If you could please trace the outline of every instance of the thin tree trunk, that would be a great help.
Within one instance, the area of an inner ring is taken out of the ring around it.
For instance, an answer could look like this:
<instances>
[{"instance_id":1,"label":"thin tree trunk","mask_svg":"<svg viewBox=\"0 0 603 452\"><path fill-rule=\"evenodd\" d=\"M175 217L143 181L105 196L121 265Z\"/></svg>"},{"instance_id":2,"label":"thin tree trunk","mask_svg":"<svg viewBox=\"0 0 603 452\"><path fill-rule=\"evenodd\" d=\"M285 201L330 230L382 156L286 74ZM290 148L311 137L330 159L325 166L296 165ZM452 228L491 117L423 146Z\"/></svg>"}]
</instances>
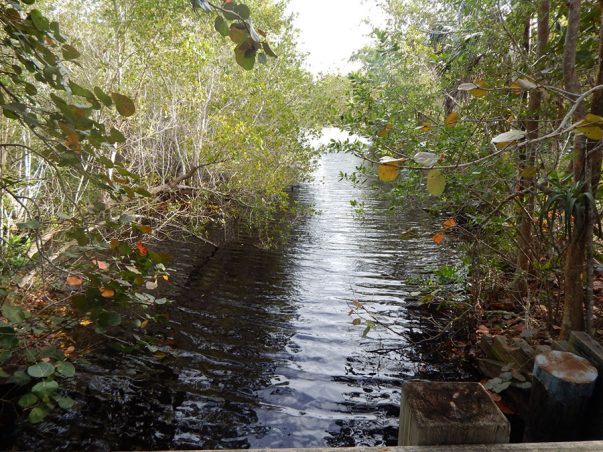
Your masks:
<instances>
[{"instance_id":1,"label":"thin tree trunk","mask_svg":"<svg viewBox=\"0 0 603 452\"><path fill-rule=\"evenodd\" d=\"M585 322L586 330L589 334L593 335L593 313L594 295L592 283L593 281L593 267L594 263L593 252L593 242L594 222L598 215L596 206L590 206L587 235L587 283L586 298L585 302L586 308ZM587 174L587 179L593 199L596 199L601 173L602 158L603 154L600 141L589 141L587 144L587 156L590 174ZM599 49L599 56L596 80L595 86L603 85L603 0L600 0ZM596 91L593 96L591 112L596 115L603 116L603 91Z\"/></svg>"},{"instance_id":2,"label":"thin tree trunk","mask_svg":"<svg viewBox=\"0 0 603 452\"><path fill-rule=\"evenodd\" d=\"M535 200L534 193L528 193L524 198L525 208L520 211L520 221L518 255L518 268L521 273L519 281L525 281L525 277L530 271L532 252L532 240L533 216ZM539 0L538 7L537 38L536 47L536 60L538 61L545 55L549 38L549 26L550 4L549 0ZM527 138L530 140L538 138L540 113L542 101L542 93L538 90L534 90L529 93L528 110L531 118L526 121ZM520 166L520 190L534 186L534 178L527 178L521 174L525 169L536 165L536 148L526 148L523 165ZM528 293L525 284L520 284L522 295Z\"/></svg>"},{"instance_id":3,"label":"thin tree trunk","mask_svg":"<svg viewBox=\"0 0 603 452\"><path fill-rule=\"evenodd\" d=\"M563 318L561 328L561 338L567 338L572 330L582 330L584 326L584 281L583 281L588 224L588 208L584 210L584 217L580 218L579 212L574 212L573 227L565 258L564 275L565 288L564 293ZM569 92L576 94L580 93L580 88L576 72L576 52L580 21L581 0L568 0L568 20L563 61L563 70L565 89ZM575 182L585 182L586 149L584 135L576 135L572 163ZM583 103L576 110L574 118L577 122L585 116L585 107Z\"/></svg>"}]
</instances>

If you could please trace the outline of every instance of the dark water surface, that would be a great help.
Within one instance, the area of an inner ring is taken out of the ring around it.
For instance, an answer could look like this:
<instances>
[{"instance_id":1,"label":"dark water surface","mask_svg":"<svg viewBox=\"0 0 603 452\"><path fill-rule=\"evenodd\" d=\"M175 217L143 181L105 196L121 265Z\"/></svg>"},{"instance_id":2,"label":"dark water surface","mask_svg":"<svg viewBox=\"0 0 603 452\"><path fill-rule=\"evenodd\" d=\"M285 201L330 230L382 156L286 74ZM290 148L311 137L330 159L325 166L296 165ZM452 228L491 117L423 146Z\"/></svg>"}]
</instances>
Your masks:
<instances>
[{"instance_id":1,"label":"dark water surface","mask_svg":"<svg viewBox=\"0 0 603 452\"><path fill-rule=\"evenodd\" d=\"M355 298L398 332L422 327L406 308L414 288L406 285L406 279L432 270L448 258L430 239L434 224L418 210L394 217L385 213L387 206L370 187L357 187L339 179L339 171L351 172L357 162L347 155L328 155L323 158L314 182L297 188L296 198L321 212L295 224L286 244L275 250L261 250L250 237L227 244L199 263L197 245L178 243L170 245L178 275L192 274L175 282L176 303L166 308L171 321L159 333L170 340L171 346L160 349L169 355L161 362L145 357L96 354L82 369L69 394L79 402L74 412L55 417L37 427L19 426L16 446L43 449L232 448L392 445L396 440L400 381L416 375L418 366L430 366L410 350L396 351L406 344L404 338L382 327L371 331L366 338L361 337L363 326L353 326L349 311ZM416 239L400 240L401 232L415 226L421 231ZM365 203L365 217L355 216L351 198Z\"/></svg>"}]
</instances>

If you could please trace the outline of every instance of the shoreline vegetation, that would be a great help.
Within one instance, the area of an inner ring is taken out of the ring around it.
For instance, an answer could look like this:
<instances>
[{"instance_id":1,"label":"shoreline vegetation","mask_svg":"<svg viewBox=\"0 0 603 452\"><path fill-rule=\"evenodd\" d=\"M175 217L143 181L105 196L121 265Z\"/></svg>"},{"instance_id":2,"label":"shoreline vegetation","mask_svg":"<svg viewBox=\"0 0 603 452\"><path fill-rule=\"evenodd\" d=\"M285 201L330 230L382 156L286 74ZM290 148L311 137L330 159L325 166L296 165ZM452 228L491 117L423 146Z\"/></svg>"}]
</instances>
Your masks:
<instances>
[{"instance_id":1,"label":"shoreline vegetation","mask_svg":"<svg viewBox=\"0 0 603 452\"><path fill-rule=\"evenodd\" d=\"M150 347L139 334L154 323L153 308L169 302L158 289L171 278L168 258L150 244L175 230L185 231L212 244L207 232L236 225L270 239L274 217L291 211L287 188L308 178L321 151L311 148L309 138L329 126L363 139L331 141L328 151L351 153L362 160L356 171L340 176L357 184L374 180L394 211L412 203L440 219L431 239L438 246L454 245L461 262L436 268L412 297L434 333L414 338L415 348L428 343L434 353L468 362L478 359L492 398L509 415L522 410L503 397L514 389L526 390L531 372L497 358L498 371L483 367L492 349L560 347L573 331L585 331L599 342L603 339L603 236L600 186L603 155L603 0L571 0L562 4L541 0L527 2L386 0L379 4L387 18L382 28L373 30L374 43L353 56L360 68L347 76L327 75L314 78L305 68L296 46L299 37L283 2L192 2L164 0L95 1L84 6L79 0L6 0L0 3L1 42L0 79L0 253L0 384L13 392L2 397L3 416L26 416L32 424L42 422L53 409L69 410L75 402L63 393L61 383L76 376L72 360L84 352L70 333L87 328L123 347ZM368 331L386 324L355 301L350 322ZM407 230L399 241L411 239L417 231ZM364 207L350 200L358 214ZM112 334L124 330L129 339Z\"/></svg>"}]
</instances>

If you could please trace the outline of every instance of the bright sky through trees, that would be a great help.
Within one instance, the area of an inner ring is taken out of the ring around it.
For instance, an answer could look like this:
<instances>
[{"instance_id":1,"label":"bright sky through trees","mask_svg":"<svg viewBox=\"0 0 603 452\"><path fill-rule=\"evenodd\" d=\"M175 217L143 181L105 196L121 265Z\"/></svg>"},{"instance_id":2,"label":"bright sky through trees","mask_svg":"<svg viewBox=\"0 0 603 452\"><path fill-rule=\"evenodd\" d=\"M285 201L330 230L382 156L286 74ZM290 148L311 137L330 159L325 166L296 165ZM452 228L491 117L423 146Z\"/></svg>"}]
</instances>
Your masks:
<instances>
[{"instance_id":1,"label":"bright sky through trees","mask_svg":"<svg viewBox=\"0 0 603 452\"><path fill-rule=\"evenodd\" d=\"M371 23L379 25L384 19L374 0L291 0L288 10L298 15L294 24L300 29L300 46L301 50L308 53L308 67L314 74L332 72L346 73L357 66L348 61L352 53L370 42L368 35L371 27L365 23L365 19L370 17Z\"/></svg>"}]
</instances>

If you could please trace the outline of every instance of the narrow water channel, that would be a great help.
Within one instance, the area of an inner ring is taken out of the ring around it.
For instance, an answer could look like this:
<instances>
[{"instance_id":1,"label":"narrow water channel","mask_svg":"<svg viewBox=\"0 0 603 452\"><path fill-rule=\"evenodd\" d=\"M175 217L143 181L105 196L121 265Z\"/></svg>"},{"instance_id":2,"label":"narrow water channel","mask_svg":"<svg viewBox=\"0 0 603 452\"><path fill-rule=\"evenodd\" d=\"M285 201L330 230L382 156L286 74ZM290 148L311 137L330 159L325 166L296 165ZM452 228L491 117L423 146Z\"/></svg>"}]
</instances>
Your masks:
<instances>
[{"instance_id":1,"label":"narrow water channel","mask_svg":"<svg viewBox=\"0 0 603 452\"><path fill-rule=\"evenodd\" d=\"M409 277L427 273L447 259L444 251L430 240L434 225L419 209L392 216L377 191L368 185L359 187L339 178L340 171L351 172L358 162L348 155L334 154L323 156L313 182L299 186L295 192L297 200L319 211L295 224L284 246L269 251L258 248L254 239L244 237L223 246L175 288L177 302L167 308L170 320L164 329L172 344L162 349L168 356L158 364L149 358L98 357L85 366L71 394L78 402L75 412L52 419L35 428L23 426L16 444L27 447L106 449L161 448L242 448L395 445L400 382L417 374L418 366L426 366L411 349L400 350L407 342L396 332L422 327L406 308L414 288L406 284ZM375 328L362 338L363 326L353 326L349 312L355 298L391 328ZM174 264L180 274L189 271L197 249L193 245L173 244ZM415 226L420 232L415 239L401 240L401 232ZM364 215L356 215L349 200L364 202Z\"/></svg>"}]
</instances>

